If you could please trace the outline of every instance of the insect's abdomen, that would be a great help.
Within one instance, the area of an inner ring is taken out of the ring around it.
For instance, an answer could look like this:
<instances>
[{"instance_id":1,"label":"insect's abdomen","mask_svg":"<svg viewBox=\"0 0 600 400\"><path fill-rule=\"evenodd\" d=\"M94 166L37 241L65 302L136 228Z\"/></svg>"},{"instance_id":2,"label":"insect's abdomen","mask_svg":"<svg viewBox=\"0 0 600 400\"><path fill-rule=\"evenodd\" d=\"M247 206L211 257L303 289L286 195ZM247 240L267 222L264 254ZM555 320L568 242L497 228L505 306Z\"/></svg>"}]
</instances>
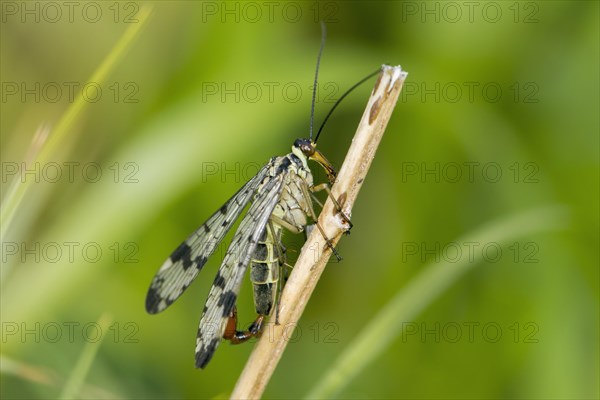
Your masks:
<instances>
[{"instance_id":1,"label":"insect's abdomen","mask_svg":"<svg viewBox=\"0 0 600 400\"><path fill-rule=\"evenodd\" d=\"M275 302L277 283L279 279L279 271L281 263L283 263L282 254L283 249L279 250L276 243L280 243L281 227L274 226L275 233L277 240L272 236L271 229L265 228L252 257L250 263L250 278L253 284L254 292L254 301L257 314L269 315Z\"/></svg>"}]
</instances>

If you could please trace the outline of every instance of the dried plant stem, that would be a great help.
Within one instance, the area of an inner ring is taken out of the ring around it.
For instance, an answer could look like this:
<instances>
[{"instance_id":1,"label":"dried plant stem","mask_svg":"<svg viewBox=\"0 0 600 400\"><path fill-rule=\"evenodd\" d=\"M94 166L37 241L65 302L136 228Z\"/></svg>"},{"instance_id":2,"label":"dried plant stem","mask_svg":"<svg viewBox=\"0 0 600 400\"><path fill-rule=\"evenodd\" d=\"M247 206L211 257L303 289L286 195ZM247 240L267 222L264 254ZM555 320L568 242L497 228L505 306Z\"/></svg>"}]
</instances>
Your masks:
<instances>
[{"instance_id":1,"label":"dried plant stem","mask_svg":"<svg viewBox=\"0 0 600 400\"><path fill-rule=\"evenodd\" d=\"M268 383L293 331L331 255L331 250L327 247L324 239L318 229L314 229L303 247L296 263L283 291L280 304L279 325L271 324L257 343L231 395L231 399L251 399L260 398ZM400 66L392 67L384 65L369 100L346 158L340 170L336 183L332 189L332 196L342 203L342 211L350 217L353 206L392 113L407 74L401 70ZM347 228L344 221L336 210L332 200L328 199L319 218L319 222L327 236L335 246Z\"/></svg>"}]
</instances>

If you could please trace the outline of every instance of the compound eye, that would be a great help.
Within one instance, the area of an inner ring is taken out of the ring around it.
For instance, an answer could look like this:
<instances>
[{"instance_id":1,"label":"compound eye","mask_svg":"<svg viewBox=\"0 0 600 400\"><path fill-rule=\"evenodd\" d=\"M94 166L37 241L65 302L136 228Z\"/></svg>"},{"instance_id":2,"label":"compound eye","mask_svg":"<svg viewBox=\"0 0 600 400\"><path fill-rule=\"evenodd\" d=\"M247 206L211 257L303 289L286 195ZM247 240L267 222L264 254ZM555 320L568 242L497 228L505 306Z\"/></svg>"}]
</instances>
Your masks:
<instances>
[{"instance_id":1,"label":"compound eye","mask_svg":"<svg viewBox=\"0 0 600 400\"><path fill-rule=\"evenodd\" d=\"M298 148L302 153L308 157L312 156L315 152L315 148L313 144L309 139L297 139L294 143L294 147Z\"/></svg>"},{"instance_id":2,"label":"compound eye","mask_svg":"<svg viewBox=\"0 0 600 400\"><path fill-rule=\"evenodd\" d=\"M311 156L314 154L315 150L313 146L309 141L302 143L301 148L302 152L307 156Z\"/></svg>"}]
</instances>

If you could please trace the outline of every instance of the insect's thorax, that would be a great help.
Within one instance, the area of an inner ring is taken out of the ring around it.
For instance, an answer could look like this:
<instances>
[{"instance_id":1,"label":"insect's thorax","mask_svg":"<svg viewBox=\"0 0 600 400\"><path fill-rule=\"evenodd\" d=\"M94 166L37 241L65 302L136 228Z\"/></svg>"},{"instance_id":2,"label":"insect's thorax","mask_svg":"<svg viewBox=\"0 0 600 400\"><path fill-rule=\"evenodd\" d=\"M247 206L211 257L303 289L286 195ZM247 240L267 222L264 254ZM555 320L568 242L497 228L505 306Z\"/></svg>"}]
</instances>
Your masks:
<instances>
[{"instance_id":1,"label":"insect's thorax","mask_svg":"<svg viewBox=\"0 0 600 400\"><path fill-rule=\"evenodd\" d=\"M311 172L306 163L306 160L301 159L292 152L284 156L271 158L271 164L270 175L273 177L283 173L284 185L279 201L273 211L274 221L277 225L277 218L290 225L283 227L296 233L302 232L307 224L307 216L310 211L311 204L307 204L310 200L309 193L309 189L313 184L313 177Z\"/></svg>"}]
</instances>

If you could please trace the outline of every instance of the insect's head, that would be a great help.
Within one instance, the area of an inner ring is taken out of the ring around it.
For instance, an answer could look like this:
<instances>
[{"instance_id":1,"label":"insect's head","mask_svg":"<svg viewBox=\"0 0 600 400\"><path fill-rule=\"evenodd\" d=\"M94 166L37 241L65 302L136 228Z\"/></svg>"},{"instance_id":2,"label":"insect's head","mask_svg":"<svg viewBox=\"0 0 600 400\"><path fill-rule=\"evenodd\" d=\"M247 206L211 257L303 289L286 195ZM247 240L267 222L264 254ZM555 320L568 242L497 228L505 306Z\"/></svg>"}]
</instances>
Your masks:
<instances>
[{"instance_id":1,"label":"insect's head","mask_svg":"<svg viewBox=\"0 0 600 400\"><path fill-rule=\"evenodd\" d=\"M296 139L292 147L292 152L297 156L301 158L310 160L315 161L321 165L325 170L328 176L328 179L332 185L335 181L336 177L336 172L331 164L320 151L316 149L316 144L309 139Z\"/></svg>"}]
</instances>

